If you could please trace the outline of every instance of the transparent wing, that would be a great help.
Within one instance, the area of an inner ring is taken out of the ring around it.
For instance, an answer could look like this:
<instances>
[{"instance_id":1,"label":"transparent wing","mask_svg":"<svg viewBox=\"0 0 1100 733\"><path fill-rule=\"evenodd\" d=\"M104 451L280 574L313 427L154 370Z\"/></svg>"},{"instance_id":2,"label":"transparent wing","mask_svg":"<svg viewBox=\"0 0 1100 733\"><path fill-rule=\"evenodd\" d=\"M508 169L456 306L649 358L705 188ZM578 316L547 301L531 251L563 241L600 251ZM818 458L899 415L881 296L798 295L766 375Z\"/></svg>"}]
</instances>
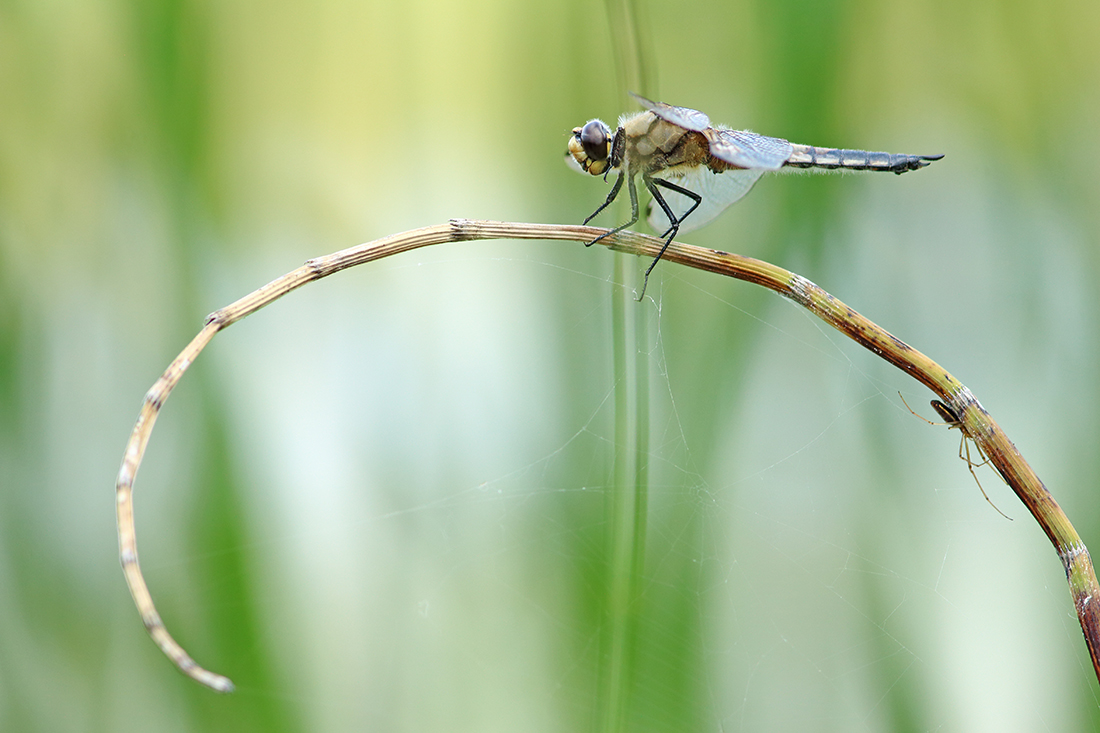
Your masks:
<instances>
[{"instance_id":1,"label":"transparent wing","mask_svg":"<svg viewBox=\"0 0 1100 733\"><path fill-rule=\"evenodd\" d=\"M747 194L764 172L761 168L729 171L716 173L701 165L683 177L659 176L674 184L697 193L703 198L697 209L689 215L679 229L681 233L699 228L710 222L729 206ZM661 187L657 189L679 219L694 203L688 197ZM651 200L647 208L647 221L654 231L661 233L669 229L670 223L662 208Z\"/></svg>"},{"instance_id":2,"label":"transparent wing","mask_svg":"<svg viewBox=\"0 0 1100 733\"><path fill-rule=\"evenodd\" d=\"M665 120L686 129L702 132L710 128L710 121L707 115L699 111L684 107L677 107L661 102L654 102L632 92L632 96L646 109Z\"/></svg>"},{"instance_id":3,"label":"transparent wing","mask_svg":"<svg viewBox=\"0 0 1100 733\"><path fill-rule=\"evenodd\" d=\"M778 170L792 156L793 145L784 139L768 137L745 131L732 130L721 128L710 128L703 131L709 142L711 154L723 161L744 168L771 170Z\"/></svg>"}]
</instances>

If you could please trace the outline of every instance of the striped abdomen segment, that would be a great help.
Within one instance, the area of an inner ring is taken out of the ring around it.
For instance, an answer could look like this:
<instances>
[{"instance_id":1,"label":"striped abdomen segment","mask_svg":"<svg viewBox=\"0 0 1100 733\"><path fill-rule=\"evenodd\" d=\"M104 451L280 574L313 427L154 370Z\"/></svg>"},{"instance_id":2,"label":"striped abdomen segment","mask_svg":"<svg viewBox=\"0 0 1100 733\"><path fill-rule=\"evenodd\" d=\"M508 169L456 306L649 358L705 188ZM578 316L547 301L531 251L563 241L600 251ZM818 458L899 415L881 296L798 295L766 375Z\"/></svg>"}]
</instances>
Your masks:
<instances>
[{"instance_id":1,"label":"striped abdomen segment","mask_svg":"<svg viewBox=\"0 0 1100 733\"><path fill-rule=\"evenodd\" d=\"M822 148L805 145L792 144L793 151L785 164L787 167L884 171L893 172L897 174L922 168L943 157L942 155L930 156L922 156L855 150Z\"/></svg>"}]
</instances>

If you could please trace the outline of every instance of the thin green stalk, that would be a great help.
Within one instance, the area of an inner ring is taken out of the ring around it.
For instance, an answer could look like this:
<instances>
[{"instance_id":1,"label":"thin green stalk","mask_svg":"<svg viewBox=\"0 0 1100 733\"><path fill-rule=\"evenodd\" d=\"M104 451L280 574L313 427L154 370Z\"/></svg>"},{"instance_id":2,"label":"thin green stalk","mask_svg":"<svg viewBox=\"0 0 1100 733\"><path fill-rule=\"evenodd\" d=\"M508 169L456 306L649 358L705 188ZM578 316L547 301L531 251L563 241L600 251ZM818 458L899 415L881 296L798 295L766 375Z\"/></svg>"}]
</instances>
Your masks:
<instances>
[{"instance_id":1,"label":"thin green stalk","mask_svg":"<svg viewBox=\"0 0 1100 733\"><path fill-rule=\"evenodd\" d=\"M652 91L656 80L653 45L645 30L650 27L644 16L644 3L633 0L604 0L610 32L609 37L615 62L617 86L625 102L629 100L624 92L631 91L647 94Z\"/></svg>"},{"instance_id":2,"label":"thin green stalk","mask_svg":"<svg viewBox=\"0 0 1100 733\"><path fill-rule=\"evenodd\" d=\"M601 669L601 731L615 733L626 729L631 690L633 690L637 655L639 603L646 547L648 499L649 389L649 379L646 316L636 305L630 288L624 288L612 299L613 351L615 382L615 449L612 487L606 501L610 548L608 564L609 581L603 632L603 663ZM624 256L615 260L615 280L622 283L637 278L636 258Z\"/></svg>"},{"instance_id":3,"label":"thin green stalk","mask_svg":"<svg viewBox=\"0 0 1100 733\"><path fill-rule=\"evenodd\" d=\"M636 312L634 333L635 355L634 399L635 403L635 420L633 469L633 536L631 541L632 553L629 572L632 584L631 600L632 616L631 640L632 658L636 658L639 629L638 619L641 609L641 599L644 593L644 564L647 547L649 476L650 396L651 385L649 376L650 352L648 341L648 309L633 307L629 309ZM640 273L635 264L631 263L637 280ZM634 306L632 297L629 305Z\"/></svg>"},{"instance_id":4,"label":"thin green stalk","mask_svg":"<svg viewBox=\"0 0 1100 733\"><path fill-rule=\"evenodd\" d=\"M614 478L609 504L608 519L612 547L609 560L610 583L604 633L607 651L601 678L602 704L602 732L615 733L624 730L634 674L638 636L638 601L645 554L648 502L649 378L646 316L627 299L630 289L626 287L613 298L612 314L615 385L615 435ZM605 0L620 97L627 99L626 91L650 92L653 48L642 32L649 26L641 16L641 3L634 0ZM626 283L637 279L635 258L615 254L615 282ZM632 353L628 352L627 344L634 344Z\"/></svg>"},{"instance_id":5,"label":"thin green stalk","mask_svg":"<svg viewBox=\"0 0 1100 733\"><path fill-rule=\"evenodd\" d=\"M632 595L630 568L632 532L632 495L626 488L631 484L635 463L632 450L635 425L632 419L631 401L634 373L627 352L628 332L636 321L636 309L626 307L625 298L621 292L612 296L612 346L615 383L613 481L606 498L609 546L608 568L609 580L602 631L600 691L601 707L601 721L598 730L617 733L621 728L627 705L630 685L629 632L630 599ZM614 265L616 282L625 282L627 258L616 256Z\"/></svg>"}]
</instances>

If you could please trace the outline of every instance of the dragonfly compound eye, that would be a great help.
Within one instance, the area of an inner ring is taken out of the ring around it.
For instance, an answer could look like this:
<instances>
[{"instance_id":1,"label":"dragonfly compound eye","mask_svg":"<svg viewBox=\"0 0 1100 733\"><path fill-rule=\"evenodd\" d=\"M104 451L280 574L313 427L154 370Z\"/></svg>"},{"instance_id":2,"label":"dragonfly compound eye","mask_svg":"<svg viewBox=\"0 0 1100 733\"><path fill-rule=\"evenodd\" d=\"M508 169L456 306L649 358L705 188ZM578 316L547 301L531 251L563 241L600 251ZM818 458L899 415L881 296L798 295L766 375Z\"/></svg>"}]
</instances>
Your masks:
<instances>
[{"instance_id":1,"label":"dragonfly compound eye","mask_svg":"<svg viewBox=\"0 0 1100 733\"><path fill-rule=\"evenodd\" d=\"M583 148L590 158L594 160L606 160L609 155L610 130L604 123L598 120L591 120L580 131L580 141Z\"/></svg>"}]
</instances>

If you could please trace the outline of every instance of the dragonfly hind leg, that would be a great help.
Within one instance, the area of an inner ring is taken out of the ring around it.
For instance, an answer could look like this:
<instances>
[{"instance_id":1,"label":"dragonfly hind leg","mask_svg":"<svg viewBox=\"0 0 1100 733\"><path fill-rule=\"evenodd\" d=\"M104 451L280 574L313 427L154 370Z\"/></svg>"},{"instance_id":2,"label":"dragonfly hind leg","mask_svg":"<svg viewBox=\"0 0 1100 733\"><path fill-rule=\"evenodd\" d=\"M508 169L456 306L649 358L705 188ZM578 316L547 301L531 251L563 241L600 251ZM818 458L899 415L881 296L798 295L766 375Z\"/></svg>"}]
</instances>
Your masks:
<instances>
[{"instance_id":1,"label":"dragonfly hind leg","mask_svg":"<svg viewBox=\"0 0 1100 733\"><path fill-rule=\"evenodd\" d=\"M681 223L700 205L702 198L699 194L663 179L655 179L643 173L643 181L655 201L661 208L670 222L670 227L660 236L665 239L661 250L645 272L642 291L638 298L639 302L643 298L648 282L649 276L671 243L677 232ZM676 217L671 208L660 193L657 186L663 187L687 197L693 201L691 206L681 217Z\"/></svg>"},{"instance_id":2,"label":"dragonfly hind leg","mask_svg":"<svg viewBox=\"0 0 1100 733\"><path fill-rule=\"evenodd\" d=\"M702 199L699 194L664 179L646 178L645 182L650 193L666 215L672 225L659 236L663 238L678 230L680 225L701 203ZM656 189L655 185L661 186L691 199L693 203L683 215L678 218L674 215L667 203Z\"/></svg>"}]
</instances>

